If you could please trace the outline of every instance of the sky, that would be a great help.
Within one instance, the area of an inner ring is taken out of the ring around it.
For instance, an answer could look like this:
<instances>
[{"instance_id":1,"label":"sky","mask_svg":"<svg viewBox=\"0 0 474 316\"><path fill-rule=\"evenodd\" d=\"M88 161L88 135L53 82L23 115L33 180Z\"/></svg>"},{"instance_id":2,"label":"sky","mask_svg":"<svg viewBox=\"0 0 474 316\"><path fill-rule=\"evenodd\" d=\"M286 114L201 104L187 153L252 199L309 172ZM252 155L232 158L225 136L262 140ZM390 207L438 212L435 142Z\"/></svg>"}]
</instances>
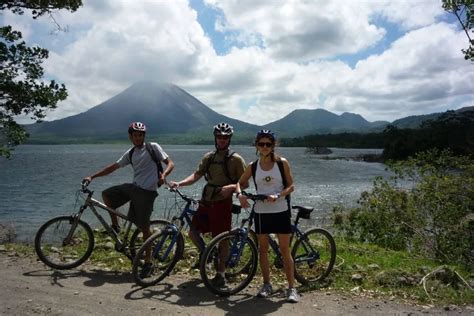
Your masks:
<instances>
[{"instance_id":1,"label":"sky","mask_svg":"<svg viewBox=\"0 0 474 316\"><path fill-rule=\"evenodd\" d=\"M220 114L254 124L261 125L280 119L297 109L324 109L339 115L345 112L360 114L369 121L393 121L403 117L457 109L474 105L474 63L464 60L461 49L468 47L468 40L454 16L444 11L439 0L323 0L83 0L83 5L77 12L55 11L52 16L64 31L59 31L50 17L46 16L33 20L29 14L18 16L7 11L0 14L0 23L11 25L22 33L27 44L49 49L49 58L43 63L45 78L64 83L70 96L47 115L46 120L53 120L81 113L109 99L139 80L151 80L171 83L180 87ZM19 118L18 122L25 123L25 118Z\"/></svg>"}]
</instances>

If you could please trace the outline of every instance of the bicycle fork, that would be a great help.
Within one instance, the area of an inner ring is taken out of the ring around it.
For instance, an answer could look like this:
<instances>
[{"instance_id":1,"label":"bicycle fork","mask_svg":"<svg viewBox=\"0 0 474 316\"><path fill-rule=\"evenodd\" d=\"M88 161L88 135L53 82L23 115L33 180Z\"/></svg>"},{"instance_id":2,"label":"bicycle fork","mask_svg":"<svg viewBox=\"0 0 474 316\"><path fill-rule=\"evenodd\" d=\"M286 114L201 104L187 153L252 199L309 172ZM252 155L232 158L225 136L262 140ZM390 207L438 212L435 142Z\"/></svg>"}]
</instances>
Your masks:
<instances>
[{"instance_id":1,"label":"bicycle fork","mask_svg":"<svg viewBox=\"0 0 474 316\"><path fill-rule=\"evenodd\" d=\"M153 258L157 259L162 262L164 262L168 257L174 246L177 241L178 236L179 232L177 228L173 225L168 227L164 229L161 237L157 244L154 248L152 254ZM171 239L170 243L167 247L164 253L160 257L160 253L162 249L165 244L169 239L170 237Z\"/></svg>"},{"instance_id":2,"label":"bicycle fork","mask_svg":"<svg viewBox=\"0 0 474 316\"><path fill-rule=\"evenodd\" d=\"M229 248L229 257L226 263L226 267L234 268L240 261L244 247L247 242L248 238L248 231L246 228L242 228L238 230L237 237L233 239Z\"/></svg>"}]
</instances>

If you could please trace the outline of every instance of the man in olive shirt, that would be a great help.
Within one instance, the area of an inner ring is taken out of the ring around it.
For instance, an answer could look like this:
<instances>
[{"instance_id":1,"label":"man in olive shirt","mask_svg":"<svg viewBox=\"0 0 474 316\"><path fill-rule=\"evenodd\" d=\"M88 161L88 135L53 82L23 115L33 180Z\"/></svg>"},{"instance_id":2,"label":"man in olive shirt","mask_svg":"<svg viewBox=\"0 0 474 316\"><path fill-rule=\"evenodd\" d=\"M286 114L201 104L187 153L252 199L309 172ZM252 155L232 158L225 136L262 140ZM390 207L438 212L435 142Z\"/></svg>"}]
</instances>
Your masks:
<instances>
[{"instance_id":1,"label":"man in olive shirt","mask_svg":"<svg viewBox=\"0 0 474 316\"><path fill-rule=\"evenodd\" d=\"M204 233L211 232L213 237L221 233L231 229L232 211L232 195L239 179L246 167L244 159L236 153L230 152L229 147L233 131L233 127L226 123L220 123L214 126L214 133L216 150L205 154L199 165L198 169L181 181L169 183L172 188L190 185L196 182L203 176L206 178L207 183L203 190L201 203L197 211L192 220L192 226L189 232L189 235L194 244L202 251L204 246L200 244L199 234ZM219 260L218 272L215 279L213 280L216 285L221 286L225 283L224 274L225 268L223 260ZM228 251L228 245L219 245L220 253L220 257L223 259Z\"/></svg>"}]
</instances>

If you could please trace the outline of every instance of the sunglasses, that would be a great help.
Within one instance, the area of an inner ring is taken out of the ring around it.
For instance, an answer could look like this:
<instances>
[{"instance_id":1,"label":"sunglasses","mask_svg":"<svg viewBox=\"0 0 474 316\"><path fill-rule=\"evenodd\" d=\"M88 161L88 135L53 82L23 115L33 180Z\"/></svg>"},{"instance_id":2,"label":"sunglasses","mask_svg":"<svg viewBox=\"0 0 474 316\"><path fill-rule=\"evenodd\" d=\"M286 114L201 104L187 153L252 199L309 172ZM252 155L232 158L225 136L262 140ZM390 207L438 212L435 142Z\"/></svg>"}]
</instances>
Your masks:
<instances>
[{"instance_id":1,"label":"sunglasses","mask_svg":"<svg viewBox=\"0 0 474 316\"><path fill-rule=\"evenodd\" d=\"M266 147L270 148L274 145L272 143L268 142L259 142L256 144L260 147Z\"/></svg>"}]
</instances>

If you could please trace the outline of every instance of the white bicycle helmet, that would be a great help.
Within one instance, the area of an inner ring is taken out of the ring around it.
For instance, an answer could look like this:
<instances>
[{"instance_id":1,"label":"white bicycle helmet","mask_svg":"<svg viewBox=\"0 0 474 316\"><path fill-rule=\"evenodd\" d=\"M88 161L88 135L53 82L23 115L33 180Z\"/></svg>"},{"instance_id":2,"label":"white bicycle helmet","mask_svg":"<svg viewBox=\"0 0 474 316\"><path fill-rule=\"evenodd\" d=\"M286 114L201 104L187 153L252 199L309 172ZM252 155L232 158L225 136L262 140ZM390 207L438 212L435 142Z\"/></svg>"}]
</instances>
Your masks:
<instances>
[{"instance_id":1,"label":"white bicycle helmet","mask_svg":"<svg viewBox=\"0 0 474 316\"><path fill-rule=\"evenodd\" d=\"M133 131L143 132L146 133L146 127L144 123L140 122L133 122L129 125L128 132L130 134L132 134Z\"/></svg>"},{"instance_id":2,"label":"white bicycle helmet","mask_svg":"<svg viewBox=\"0 0 474 316\"><path fill-rule=\"evenodd\" d=\"M213 130L214 136L220 135L225 136L232 136L233 134L233 127L227 123L221 122L214 126L214 132Z\"/></svg>"}]
</instances>

